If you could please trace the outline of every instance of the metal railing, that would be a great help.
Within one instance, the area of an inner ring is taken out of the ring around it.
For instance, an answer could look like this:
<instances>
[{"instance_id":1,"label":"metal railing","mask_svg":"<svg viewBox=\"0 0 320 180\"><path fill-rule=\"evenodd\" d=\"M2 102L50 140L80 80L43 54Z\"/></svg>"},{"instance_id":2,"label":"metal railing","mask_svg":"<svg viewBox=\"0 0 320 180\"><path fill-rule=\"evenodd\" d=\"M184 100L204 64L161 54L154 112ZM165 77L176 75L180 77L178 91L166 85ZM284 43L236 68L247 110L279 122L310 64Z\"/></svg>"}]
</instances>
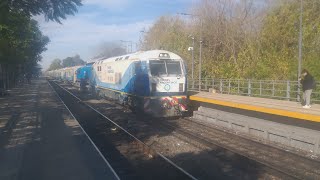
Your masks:
<instances>
[{"instance_id":1,"label":"metal railing","mask_svg":"<svg viewBox=\"0 0 320 180\"><path fill-rule=\"evenodd\" d=\"M285 100L292 101L296 101L300 102L302 98L302 91L301 86L298 81L280 80L254 80L248 79L250 80L236 79L202 79L199 84L199 79L188 79L188 91L202 91L209 92L209 90L214 91L217 93L238 95L269 98ZM320 104L320 85L318 82L317 87L313 92L311 99L313 103Z\"/></svg>"}]
</instances>

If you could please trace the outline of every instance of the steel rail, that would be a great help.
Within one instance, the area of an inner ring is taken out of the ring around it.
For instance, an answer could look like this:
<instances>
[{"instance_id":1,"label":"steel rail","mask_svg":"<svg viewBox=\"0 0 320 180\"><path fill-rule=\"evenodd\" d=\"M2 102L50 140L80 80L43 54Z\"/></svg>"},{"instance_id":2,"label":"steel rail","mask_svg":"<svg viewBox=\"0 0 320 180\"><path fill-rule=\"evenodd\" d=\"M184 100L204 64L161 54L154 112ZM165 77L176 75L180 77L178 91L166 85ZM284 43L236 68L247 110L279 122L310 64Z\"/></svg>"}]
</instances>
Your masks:
<instances>
[{"instance_id":1,"label":"steel rail","mask_svg":"<svg viewBox=\"0 0 320 180\"><path fill-rule=\"evenodd\" d=\"M89 140L90 142L94 147L104 161L111 170L114 175L115 175L116 179L120 180L120 179L118 175L110 164L106 159L99 149L95 144L87 133L81 125L80 123L64 102L59 95L54 89L50 83L48 82L49 85L61 102L65 107L71 115L72 116L74 120L76 120L79 126Z\"/></svg>"},{"instance_id":2,"label":"steel rail","mask_svg":"<svg viewBox=\"0 0 320 180\"><path fill-rule=\"evenodd\" d=\"M162 158L167 162L186 175L191 179L196 180L198 179L196 178L182 168L177 165L169 159L160 153L154 150L149 146L140 140L125 129L121 126L119 125L108 117L104 115L104 114L97 110L95 108L84 102L78 97L71 92L65 88L61 86L55 82L52 83L54 83L62 89L71 95L75 98L80 102L88 107L109 121L120 129L122 130L135 140L145 146L149 148L155 152L156 154Z\"/></svg>"}]
</instances>

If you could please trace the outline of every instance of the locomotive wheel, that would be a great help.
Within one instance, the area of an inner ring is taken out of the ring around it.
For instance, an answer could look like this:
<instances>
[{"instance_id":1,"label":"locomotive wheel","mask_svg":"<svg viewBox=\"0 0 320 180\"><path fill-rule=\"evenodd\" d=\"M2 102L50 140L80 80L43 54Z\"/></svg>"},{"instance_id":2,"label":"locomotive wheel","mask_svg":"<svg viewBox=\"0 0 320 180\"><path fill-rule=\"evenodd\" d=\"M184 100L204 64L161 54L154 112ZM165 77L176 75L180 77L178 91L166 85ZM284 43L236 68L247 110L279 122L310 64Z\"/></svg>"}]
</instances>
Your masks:
<instances>
[{"instance_id":1,"label":"locomotive wheel","mask_svg":"<svg viewBox=\"0 0 320 180\"><path fill-rule=\"evenodd\" d=\"M139 103L137 98L133 97L129 98L131 99L131 106L130 104L132 112L137 113L140 111L139 107Z\"/></svg>"},{"instance_id":2,"label":"locomotive wheel","mask_svg":"<svg viewBox=\"0 0 320 180\"><path fill-rule=\"evenodd\" d=\"M117 96L119 97L117 97L118 101L121 105L125 105L125 103L124 99L125 99L119 92Z\"/></svg>"}]
</instances>

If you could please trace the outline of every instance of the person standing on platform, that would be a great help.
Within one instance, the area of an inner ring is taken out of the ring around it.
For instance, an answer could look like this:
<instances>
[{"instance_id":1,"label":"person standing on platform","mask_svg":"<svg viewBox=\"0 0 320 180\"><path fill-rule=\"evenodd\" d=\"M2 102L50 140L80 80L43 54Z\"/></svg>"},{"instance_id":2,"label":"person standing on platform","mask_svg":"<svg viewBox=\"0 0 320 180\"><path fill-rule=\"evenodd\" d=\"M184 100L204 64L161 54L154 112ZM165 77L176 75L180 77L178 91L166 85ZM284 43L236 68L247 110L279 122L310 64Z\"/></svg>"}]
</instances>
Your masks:
<instances>
[{"instance_id":1,"label":"person standing on platform","mask_svg":"<svg viewBox=\"0 0 320 180\"><path fill-rule=\"evenodd\" d=\"M301 77L299 77L300 83L302 84L303 96L303 108L311 108L310 102L312 90L315 88L315 81L312 75L305 69L303 69L302 72Z\"/></svg>"},{"instance_id":2,"label":"person standing on platform","mask_svg":"<svg viewBox=\"0 0 320 180\"><path fill-rule=\"evenodd\" d=\"M31 75L32 77L31 73L27 72L29 73L26 73L26 77L28 85L29 84L31 84Z\"/></svg>"}]
</instances>

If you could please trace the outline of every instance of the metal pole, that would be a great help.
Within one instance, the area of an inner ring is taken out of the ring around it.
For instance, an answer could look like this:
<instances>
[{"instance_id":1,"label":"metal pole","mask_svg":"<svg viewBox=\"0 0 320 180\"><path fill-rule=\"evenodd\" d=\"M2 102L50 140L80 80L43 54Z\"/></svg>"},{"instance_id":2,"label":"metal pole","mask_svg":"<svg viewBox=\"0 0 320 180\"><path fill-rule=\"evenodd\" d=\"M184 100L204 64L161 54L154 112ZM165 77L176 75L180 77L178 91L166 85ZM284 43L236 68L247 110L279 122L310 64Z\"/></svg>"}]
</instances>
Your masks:
<instances>
[{"instance_id":1,"label":"metal pole","mask_svg":"<svg viewBox=\"0 0 320 180\"><path fill-rule=\"evenodd\" d=\"M230 94L231 90L231 80L229 78L228 85L228 94Z\"/></svg>"},{"instance_id":2,"label":"metal pole","mask_svg":"<svg viewBox=\"0 0 320 180\"><path fill-rule=\"evenodd\" d=\"M121 44L124 45L121 43L125 43L126 53L127 55L128 51L128 46L126 41L120 40Z\"/></svg>"},{"instance_id":3,"label":"metal pole","mask_svg":"<svg viewBox=\"0 0 320 180\"><path fill-rule=\"evenodd\" d=\"M249 78L248 83L248 96L251 96L251 80Z\"/></svg>"},{"instance_id":4,"label":"metal pole","mask_svg":"<svg viewBox=\"0 0 320 180\"><path fill-rule=\"evenodd\" d=\"M303 36L302 38L303 34L302 26L303 20L303 2L304 1L300 0L300 19L299 36L299 51L298 68L298 80L299 82L299 76L301 75L301 71L302 57L302 44ZM300 83L298 82L298 91L297 100L300 101Z\"/></svg>"},{"instance_id":5,"label":"metal pole","mask_svg":"<svg viewBox=\"0 0 320 180\"><path fill-rule=\"evenodd\" d=\"M262 96L262 81L260 79L260 96Z\"/></svg>"},{"instance_id":6,"label":"metal pole","mask_svg":"<svg viewBox=\"0 0 320 180\"><path fill-rule=\"evenodd\" d=\"M202 24L203 26L202 22L203 23L201 19L201 18L200 16L200 21L201 25L200 30L200 47L199 52L200 50L199 55L200 53L199 58L199 84L200 82L201 83L201 71L202 67L201 68L202 64L202 41L203 43L202 38ZM200 85L199 88L199 92L201 89L201 84Z\"/></svg>"},{"instance_id":7,"label":"metal pole","mask_svg":"<svg viewBox=\"0 0 320 180\"><path fill-rule=\"evenodd\" d=\"M192 14L184 13L179 13L177 14L190 16L197 17L198 17L200 21L201 25L200 30L200 49L199 64L199 92L201 89L201 74L202 58L202 30L203 22L201 18L201 16Z\"/></svg>"},{"instance_id":8,"label":"metal pole","mask_svg":"<svg viewBox=\"0 0 320 180\"><path fill-rule=\"evenodd\" d=\"M199 63L199 83L200 81L199 92L201 89L201 71L202 67L201 69L202 63L202 56L201 58L202 54L202 41L200 41L200 48L199 52L200 50Z\"/></svg>"},{"instance_id":9,"label":"metal pole","mask_svg":"<svg viewBox=\"0 0 320 180\"><path fill-rule=\"evenodd\" d=\"M287 100L290 101L290 81L287 81L287 86L286 91L287 89L286 94Z\"/></svg>"},{"instance_id":10,"label":"metal pole","mask_svg":"<svg viewBox=\"0 0 320 180\"><path fill-rule=\"evenodd\" d=\"M208 82L206 78L205 81L205 92L207 90L208 84L207 85Z\"/></svg>"},{"instance_id":11,"label":"metal pole","mask_svg":"<svg viewBox=\"0 0 320 180\"><path fill-rule=\"evenodd\" d=\"M272 95L274 98L275 94L275 81L273 79L272 84Z\"/></svg>"},{"instance_id":12,"label":"metal pole","mask_svg":"<svg viewBox=\"0 0 320 180\"><path fill-rule=\"evenodd\" d=\"M145 37L142 38L144 39L140 38L140 43L139 50L141 51L142 50L146 50L146 48L144 49L141 48L146 45L145 42L146 42ZM141 33L141 38L142 36L142 34L147 33L149 32L146 32L144 29L140 31Z\"/></svg>"},{"instance_id":13,"label":"metal pole","mask_svg":"<svg viewBox=\"0 0 320 180\"><path fill-rule=\"evenodd\" d=\"M212 83L212 87L215 91L216 88L215 87L215 80L213 78Z\"/></svg>"},{"instance_id":14,"label":"metal pole","mask_svg":"<svg viewBox=\"0 0 320 180\"><path fill-rule=\"evenodd\" d=\"M192 38L193 42L192 43L192 79L194 79L194 45L195 41L194 43L195 38L193 36Z\"/></svg>"},{"instance_id":15,"label":"metal pole","mask_svg":"<svg viewBox=\"0 0 320 180\"><path fill-rule=\"evenodd\" d=\"M133 42L132 41L128 41L120 40L121 42L126 44L126 53L133 53L132 52ZM129 51L130 49L130 52Z\"/></svg>"}]
</instances>

